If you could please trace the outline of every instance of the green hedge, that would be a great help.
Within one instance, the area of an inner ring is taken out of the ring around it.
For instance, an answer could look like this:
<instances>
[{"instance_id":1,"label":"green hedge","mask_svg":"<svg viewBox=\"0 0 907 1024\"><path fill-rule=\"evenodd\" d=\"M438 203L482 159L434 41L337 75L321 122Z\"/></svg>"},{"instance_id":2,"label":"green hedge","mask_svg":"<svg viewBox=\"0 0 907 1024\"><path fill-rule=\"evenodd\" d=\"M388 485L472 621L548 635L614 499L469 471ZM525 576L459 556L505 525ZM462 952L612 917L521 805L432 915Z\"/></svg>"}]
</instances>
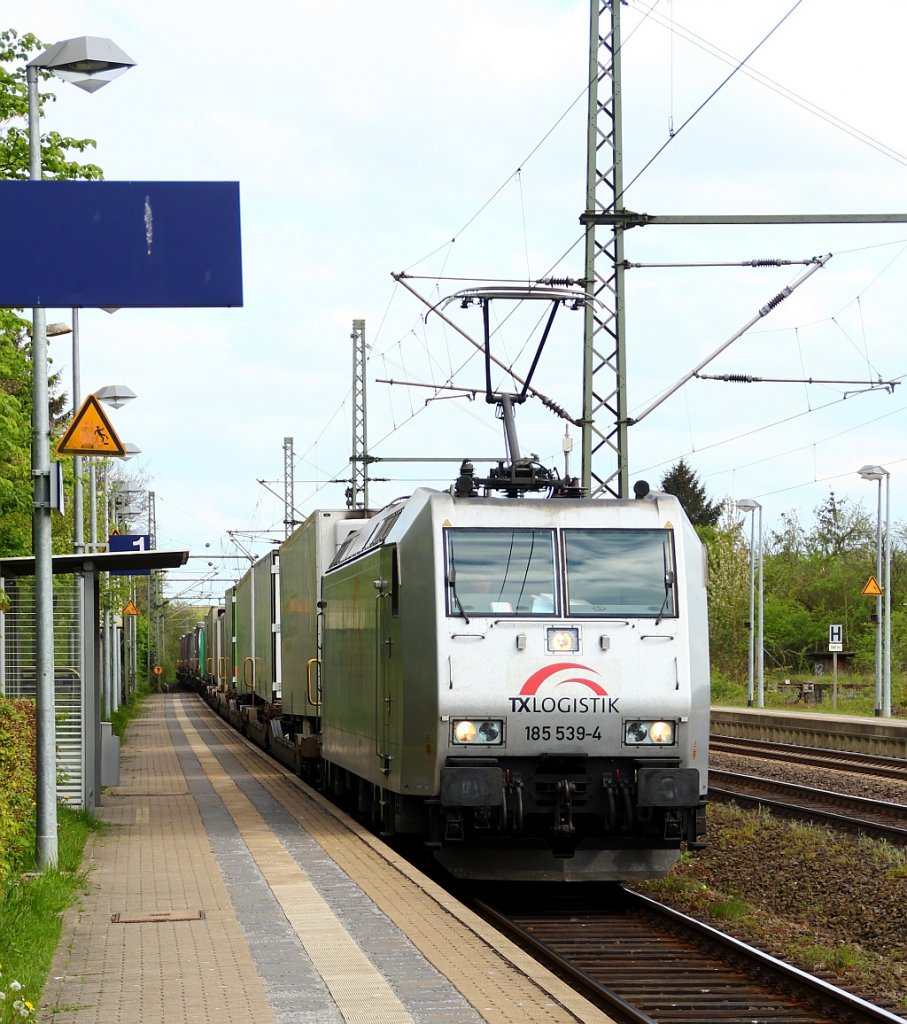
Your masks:
<instances>
[{"instance_id":1,"label":"green hedge","mask_svg":"<svg viewBox=\"0 0 907 1024\"><path fill-rule=\"evenodd\" d=\"M0 880L10 872L29 868L33 862L34 850L36 766L35 706L33 700L0 698Z\"/></svg>"}]
</instances>

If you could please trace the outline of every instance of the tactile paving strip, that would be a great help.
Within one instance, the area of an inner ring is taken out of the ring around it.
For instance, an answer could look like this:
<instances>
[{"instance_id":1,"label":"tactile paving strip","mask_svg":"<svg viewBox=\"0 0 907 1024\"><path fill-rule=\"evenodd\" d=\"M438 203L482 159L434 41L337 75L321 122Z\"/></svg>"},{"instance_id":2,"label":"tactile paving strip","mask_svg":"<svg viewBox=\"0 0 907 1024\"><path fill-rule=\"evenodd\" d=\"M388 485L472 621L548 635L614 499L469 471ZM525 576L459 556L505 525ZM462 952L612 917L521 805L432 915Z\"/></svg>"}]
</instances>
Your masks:
<instances>
[{"instance_id":1,"label":"tactile paving strip","mask_svg":"<svg viewBox=\"0 0 907 1024\"><path fill-rule=\"evenodd\" d=\"M412 1024L412 1018L385 980L354 942L327 905L273 834L257 810L231 779L221 772L219 764L182 709L178 706L176 714L190 747L239 828L251 854L309 955L328 987L345 1021L354 1024L385 1022L389 1024Z\"/></svg>"}]
</instances>

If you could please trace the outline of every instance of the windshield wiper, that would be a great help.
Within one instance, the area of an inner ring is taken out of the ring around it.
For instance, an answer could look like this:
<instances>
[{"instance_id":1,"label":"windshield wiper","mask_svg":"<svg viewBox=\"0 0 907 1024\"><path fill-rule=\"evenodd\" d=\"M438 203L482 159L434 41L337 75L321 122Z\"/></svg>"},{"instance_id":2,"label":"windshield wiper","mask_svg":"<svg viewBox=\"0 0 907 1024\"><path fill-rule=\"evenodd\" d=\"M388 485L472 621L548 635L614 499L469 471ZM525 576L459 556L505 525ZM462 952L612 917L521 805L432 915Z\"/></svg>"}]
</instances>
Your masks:
<instances>
[{"instance_id":1,"label":"windshield wiper","mask_svg":"<svg viewBox=\"0 0 907 1024\"><path fill-rule=\"evenodd\" d=\"M661 607L654 623L655 626L659 625L672 593L673 585L675 580L675 576L673 570L666 570L664 576L665 596Z\"/></svg>"},{"instance_id":2,"label":"windshield wiper","mask_svg":"<svg viewBox=\"0 0 907 1024\"><path fill-rule=\"evenodd\" d=\"M468 625L470 620L465 611L458 596L456 588L456 570L453 561L453 555L451 550L450 564L447 579L447 583L457 608L460 614Z\"/></svg>"}]
</instances>

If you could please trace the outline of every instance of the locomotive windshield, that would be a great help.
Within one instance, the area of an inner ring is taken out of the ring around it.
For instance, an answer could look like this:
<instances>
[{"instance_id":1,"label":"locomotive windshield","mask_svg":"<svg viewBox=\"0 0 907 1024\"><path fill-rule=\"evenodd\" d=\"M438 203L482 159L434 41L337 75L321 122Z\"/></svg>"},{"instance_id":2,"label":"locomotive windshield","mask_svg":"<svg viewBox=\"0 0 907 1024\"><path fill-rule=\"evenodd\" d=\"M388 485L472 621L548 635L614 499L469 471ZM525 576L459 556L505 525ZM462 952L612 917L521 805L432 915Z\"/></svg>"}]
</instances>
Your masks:
<instances>
[{"instance_id":1,"label":"locomotive windshield","mask_svg":"<svg viewBox=\"0 0 907 1024\"><path fill-rule=\"evenodd\" d=\"M647 616L672 617L676 615L675 590L676 577L673 553L672 532L668 530L610 529L569 529L564 531L568 606L568 614L572 616Z\"/></svg>"},{"instance_id":2,"label":"locomotive windshield","mask_svg":"<svg viewBox=\"0 0 907 1024\"><path fill-rule=\"evenodd\" d=\"M659 529L568 529L561 532L565 571L559 572L555 531L540 529L447 529L447 607L449 616L498 616L673 617L677 616L675 567L672 531ZM566 580L566 588L559 586L558 579Z\"/></svg>"},{"instance_id":3,"label":"locomotive windshield","mask_svg":"<svg viewBox=\"0 0 907 1024\"><path fill-rule=\"evenodd\" d=\"M550 615L554 612L556 587L553 531L529 529L456 529L448 531L448 571L449 613L471 615Z\"/></svg>"}]
</instances>

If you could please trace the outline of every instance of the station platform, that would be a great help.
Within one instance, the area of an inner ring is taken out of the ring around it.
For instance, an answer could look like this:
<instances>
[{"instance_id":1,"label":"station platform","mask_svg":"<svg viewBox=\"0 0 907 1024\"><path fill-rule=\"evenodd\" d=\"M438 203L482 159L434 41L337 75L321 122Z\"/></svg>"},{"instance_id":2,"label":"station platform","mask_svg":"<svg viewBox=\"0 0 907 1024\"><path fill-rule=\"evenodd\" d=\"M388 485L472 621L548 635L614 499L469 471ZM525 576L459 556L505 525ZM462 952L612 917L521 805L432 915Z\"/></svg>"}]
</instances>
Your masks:
<instances>
[{"instance_id":1,"label":"station platform","mask_svg":"<svg viewBox=\"0 0 907 1024\"><path fill-rule=\"evenodd\" d=\"M194 694L175 693L150 696L123 744L119 786L105 790L97 814L109 827L89 838L83 865L88 873L88 891L64 916L63 931L37 1016L49 1024L172 1024L176 1022L307 1024L449 1024L571 1022L608 1023L610 1019L300 780L238 735Z\"/></svg>"}]
</instances>

